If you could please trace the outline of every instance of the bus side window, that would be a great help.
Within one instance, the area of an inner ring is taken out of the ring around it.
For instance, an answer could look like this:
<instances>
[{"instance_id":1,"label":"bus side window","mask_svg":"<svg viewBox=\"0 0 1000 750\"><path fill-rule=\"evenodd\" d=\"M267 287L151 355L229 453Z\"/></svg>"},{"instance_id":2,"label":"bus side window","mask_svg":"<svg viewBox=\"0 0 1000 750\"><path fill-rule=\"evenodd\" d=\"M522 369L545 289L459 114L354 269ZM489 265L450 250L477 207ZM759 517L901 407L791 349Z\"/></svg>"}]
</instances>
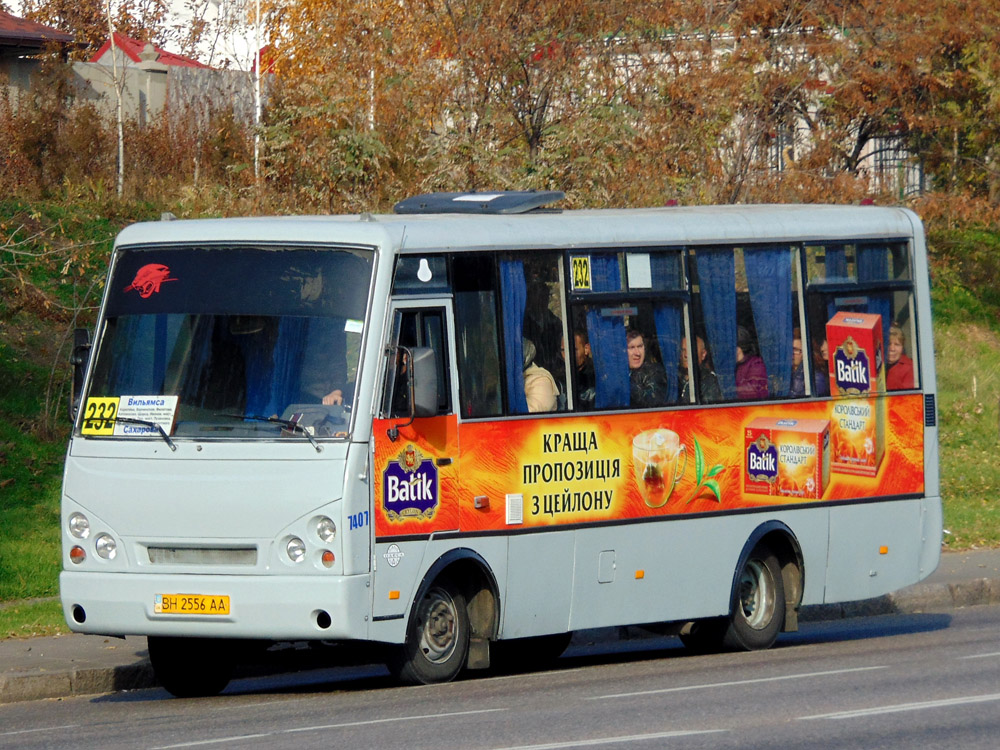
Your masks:
<instances>
[{"instance_id":1,"label":"bus side window","mask_svg":"<svg viewBox=\"0 0 1000 750\"><path fill-rule=\"evenodd\" d=\"M698 291L694 317L696 329L704 330L710 358L714 363L722 400L728 401L788 398L791 394L798 286L795 264L798 248L788 245L697 248L694 255Z\"/></svg>"},{"instance_id":2,"label":"bus side window","mask_svg":"<svg viewBox=\"0 0 1000 750\"><path fill-rule=\"evenodd\" d=\"M495 258L492 254L454 255L453 268L457 359L461 408L463 417L478 417L499 416L502 411L501 365L499 352L498 291Z\"/></svg>"},{"instance_id":3,"label":"bus side window","mask_svg":"<svg viewBox=\"0 0 1000 750\"><path fill-rule=\"evenodd\" d=\"M867 241L854 244L835 243L807 245L805 249L808 279L807 311L809 315L808 329L816 362L817 393L827 395L829 386L821 381L828 377L829 351L824 358L822 352L826 347L826 323L838 312L856 312L880 315L882 320L883 354L885 358L888 391L919 387L919 365L915 343L917 332L908 245L902 242Z\"/></svg>"},{"instance_id":4,"label":"bus side window","mask_svg":"<svg viewBox=\"0 0 1000 750\"><path fill-rule=\"evenodd\" d=\"M393 335L391 343L396 355L390 354L387 363L386 376L382 410L383 417L405 417L409 414L407 369L407 360L400 348L423 347L434 349L436 357L438 392L438 414L451 413L449 371L447 353L444 309L439 308L397 310L393 323Z\"/></svg>"},{"instance_id":5,"label":"bus side window","mask_svg":"<svg viewBox=\"0 0 1000 750\"><path fill-rule=\"evenodd\" d=\"M560 256L554 253L537 253L503 258L499 260L504 360L503 371L507 396L507 414L520 414L557 411L567 408L567 361L563 352L566 332Z\"/></svg>"}]
</instances>

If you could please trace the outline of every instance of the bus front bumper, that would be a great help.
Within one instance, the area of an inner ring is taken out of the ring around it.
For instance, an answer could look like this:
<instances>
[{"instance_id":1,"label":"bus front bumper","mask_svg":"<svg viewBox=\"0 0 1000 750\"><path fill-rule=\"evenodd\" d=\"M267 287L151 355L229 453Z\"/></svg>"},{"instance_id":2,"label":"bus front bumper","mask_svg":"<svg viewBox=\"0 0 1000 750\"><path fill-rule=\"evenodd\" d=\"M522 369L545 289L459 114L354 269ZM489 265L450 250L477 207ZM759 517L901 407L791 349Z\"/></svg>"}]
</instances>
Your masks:
<instances>
[{"instance_id":1,"label":"bus front bumper","mask_svg":"<svg viewBox=\"0 0 1000 750\"><path fill-rule=\"evenodd\" d=\"M335 639L367 639L371 611L369 575L326 577L311 576L156 575L65 571L60 574L61 600L66 621L74 632L107 635L152 635L280 640ZM228 613L214 614L207 612L163 614L162 597L182 597L215 603L227 597Z\"/></svg>"}]
</instances>

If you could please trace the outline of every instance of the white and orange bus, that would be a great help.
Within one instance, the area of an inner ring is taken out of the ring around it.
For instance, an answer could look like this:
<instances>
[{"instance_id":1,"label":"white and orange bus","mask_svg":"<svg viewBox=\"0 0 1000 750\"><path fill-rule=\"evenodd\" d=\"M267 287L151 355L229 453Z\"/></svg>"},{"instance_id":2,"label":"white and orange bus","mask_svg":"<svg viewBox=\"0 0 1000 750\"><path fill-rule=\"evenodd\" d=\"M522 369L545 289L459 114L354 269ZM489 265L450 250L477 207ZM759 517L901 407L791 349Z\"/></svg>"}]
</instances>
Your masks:
<instances>
[{"instance_id":1,"label":"white and orange bus","mask_svg":"<svg viewBox=\"0 0 1000 750\"><path fill-rule=\"evenodd\" d=\"M167 221L129 226L117 239L93 344L81 338L78 413L67 456L62 503L62 603L75 632L146 636L159 680L175 695L210 694L225 688L243 640L369 641L385 644L388 663L404 681L437 682L496 661L558 655L576 629L654 623L673 629L692 649L770 647L781 630L795 630L800 606L874 597L919 581L938 565L942 526L928 269L922 224L905 208L787 205L560 211L550 205L561 193L495 193L425 195L401 202L393 215Z\"/></svg>"}]
</instances>

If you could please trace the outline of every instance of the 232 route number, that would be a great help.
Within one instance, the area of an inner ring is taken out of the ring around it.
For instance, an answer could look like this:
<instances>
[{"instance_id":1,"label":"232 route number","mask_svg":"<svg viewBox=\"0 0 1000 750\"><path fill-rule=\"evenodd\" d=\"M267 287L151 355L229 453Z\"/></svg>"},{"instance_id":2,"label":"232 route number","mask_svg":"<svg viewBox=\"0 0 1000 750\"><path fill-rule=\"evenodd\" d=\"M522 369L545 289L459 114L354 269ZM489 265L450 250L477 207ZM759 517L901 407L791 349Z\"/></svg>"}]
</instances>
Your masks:
<instances>
[{"instance_id":1,"label":"232 route number","mask_svg":"<svg viewBox=\"0 0 1000 750\"><path fill-rule=\"evenodd\" d=\"M87 435L113 435L115 420L120 400L116 397L106 397L98 398L94 397L87 400L84 411L84 416L81 426L81 433Z\"/></svg>"}]
</instances>

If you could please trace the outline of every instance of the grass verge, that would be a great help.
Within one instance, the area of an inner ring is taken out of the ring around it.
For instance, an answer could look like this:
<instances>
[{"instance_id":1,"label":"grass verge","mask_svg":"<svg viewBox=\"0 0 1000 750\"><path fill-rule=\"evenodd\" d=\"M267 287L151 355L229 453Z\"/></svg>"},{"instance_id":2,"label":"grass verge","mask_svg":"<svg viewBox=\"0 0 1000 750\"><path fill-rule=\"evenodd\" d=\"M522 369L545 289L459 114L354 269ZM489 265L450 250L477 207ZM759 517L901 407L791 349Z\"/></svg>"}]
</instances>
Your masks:
<instances>
[{"instance_id":1,"label":"grass verge","mask_svg":"<svg viewBox=\"0 0 1000 750\"><path fill-rule=\"evenodd\" d=\"M965 549L1000 546L1000 466L995 459L1000 443L1000 333L982 325L960 323L936 325L936 358L939 394L939 448L945 528L944 543L947 549Z\"/></svg>"},{"instance_id":2,"label":"grass verge","mask_svg":"<svg viewBox=\"0 0 1000 750\"><path fill-rule=\"evenodd\" d=\"M36 601L30 600L0 606L0 638L24 638L56 635L70 632L64 619L60 602L56 600Z\"/></svg>"}]
</instances>

